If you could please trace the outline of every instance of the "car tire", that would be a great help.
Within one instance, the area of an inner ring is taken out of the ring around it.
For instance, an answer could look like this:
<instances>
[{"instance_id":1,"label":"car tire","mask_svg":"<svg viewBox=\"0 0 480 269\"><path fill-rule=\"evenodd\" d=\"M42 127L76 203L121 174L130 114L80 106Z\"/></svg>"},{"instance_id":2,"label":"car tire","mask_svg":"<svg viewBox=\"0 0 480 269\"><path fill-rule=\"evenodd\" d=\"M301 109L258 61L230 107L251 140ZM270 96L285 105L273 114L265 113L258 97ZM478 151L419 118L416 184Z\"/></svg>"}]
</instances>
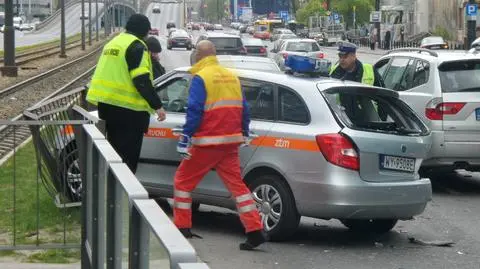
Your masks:
<instances>
[{"instance_id":1,"label":"car tire","mask_svg":"<svg viewBox=\"0 0 480 269\"><path fill-rule=\"evenodd\" d=\"M63 150L60 154L58 166L58 172L60 183L57 185L59 189L57 191L62 194L70 202L80 202L82 199L82 181L80 169L79 164L79 154L76 143L75 141L71 141Z\"/></svg>"},{"instance_id":2,"label":"car tire","mask_svg":"<svg viewBox=\"0 0 480 269\"><path fill-rule=\"evenodd\" d=\"M261 215L265 230L272 241L282 241L287 239L294 234L299 225L300 217L297 211L293 195L287 183L281 179L278 175L272 174L266 174L250 179L247 184L252 193L253 196ZM272 206L270 212L279 213L279 219L272 218L272 214L264 220L264 213L261 212L262 207L259 202L263 201L263 195L266 190L268 193L269 199L278 195L279 202ZM271 222L277 221L276 225ZM267 227L271 225L270 229Z\"/></svg>"},{"instance_id":3,"label":"car tire","mask_svg":"<svg viewBox=\"0 0 480 269\"><path fill-rule=\"evenodd\" d=\"M346 219L341 221L343 225L344 225L352 231L357 232L378 233L376 234L386 233L390 231L396 224L398 220L396 219Z\"/></svg>"}]
</instances>

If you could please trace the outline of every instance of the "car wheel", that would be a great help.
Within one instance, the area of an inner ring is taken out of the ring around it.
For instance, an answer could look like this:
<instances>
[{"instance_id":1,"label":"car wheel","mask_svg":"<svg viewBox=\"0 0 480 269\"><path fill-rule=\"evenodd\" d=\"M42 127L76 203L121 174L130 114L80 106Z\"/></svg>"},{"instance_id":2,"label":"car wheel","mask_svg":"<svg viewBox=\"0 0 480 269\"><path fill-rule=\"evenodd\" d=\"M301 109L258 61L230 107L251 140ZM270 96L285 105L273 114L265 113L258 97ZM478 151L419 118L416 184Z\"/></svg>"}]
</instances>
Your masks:
<instances>
[{"instance_id":1,"label":"car wheel","mask_svg":"<svg viewBox=\"0 0 480 269\"><path fill-rule=\"evenodd\" d=\"M82 189L82 181L80 168L79 163L79 153L75 141L71 141L65 148L62 152L59 159L61 160L58 169L61 181L59 185L60 190L56 190L63 194L65 198L72 202L77 202L81 201Z\"/></svg>"},{"instance_id":2,"label":"car wheel","mask_svg":"<svg viewBox=\"0 0 480 269\"><path fill-rule=\"evenodd\" d=\"M396 224L398 220L396 219L348 219L344 220L341 220L342 224L351 230L355 232L360 232L381 233L385 233L390 231Z\"/></svg>"},{"instance_id":3,"label":"car wheel","mask_svg":"<svg viewBox=\"0 0 480 269\"><path fill-rule=\"evenodd\" d=\"M251 179L248 184L258 208L264 228L271 240L276 241L284 240L293 235L299 225L300 217L297 211L294 198L288 185L277 175L263 175Z\"/></svg>"}]
</instances>

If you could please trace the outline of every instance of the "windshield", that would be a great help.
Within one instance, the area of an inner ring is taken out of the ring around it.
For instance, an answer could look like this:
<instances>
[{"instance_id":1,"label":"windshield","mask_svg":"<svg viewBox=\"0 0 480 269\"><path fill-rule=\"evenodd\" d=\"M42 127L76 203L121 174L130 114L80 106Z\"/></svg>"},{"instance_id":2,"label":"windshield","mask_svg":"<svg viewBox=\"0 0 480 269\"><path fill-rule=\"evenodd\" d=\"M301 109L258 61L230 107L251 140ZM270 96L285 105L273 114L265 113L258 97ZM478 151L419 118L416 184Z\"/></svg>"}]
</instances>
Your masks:
<instances>
[{"instance_id":1,"label":"windshield","mask_svg":"<svg viewBox=\"0 0 480 269\"><path fill-rule=\"evenodd\" d=\"M480 60L475 60L470 60L459 61L449 62L445 62L439 66L439 71L442 92L480 92Z\"/></svg>"},{"instance_id":2,"label":"windshield","mask_svg":"<svg viewBox=\"0 0 480 269\"><path fill-rule=\"evenodd\" d=\"M216 48L216 49L220 49L237 48L242 47L242 43L240 39L241 38L225 38L221 37L223 38L209 38L210 41L213 42Z\"/></svg>"},{"instance_id":3,"label":"windshield","mask_svg":"<svg viewBox=\"0 0 480 269\"><path fill-rule=\"evenodd\" d=\"M264 44L262 40L253 38L248 38L250 39L243 39L242 41L245 46L264 46Z\"/></svg>"},{"instance_id":4,"label":"windshield","mask_svg":"<svg viewBox=\"0 0 480 269\"><path fill-rule=\"evenodd\" d=\"M189 37L189 34L185 31L179 30L177 30L171 33L172 37Z\"/></svg>"},{"instance_id":5,"label":"windshield","mask_svg":"<svg viewBox=\"0 0 480 269\"><path fill-rule=\"evenodd\" d=\"M318 45L316 43L312 42L291 42L289 43L288 43L285 50L287 51L298 52L306 52L319 51L320 49Z\"/></svg>"},{"instance_id":6,"label":"windshield","mask_svg":"<svg viewBox=\"0 0 480 269\"><path fill-rule=\"evenodd\" d=\"M260 32L264 32L268 30L268 26L266 25L258 25L255 27L255 31Z\"/></svg>"},{"instance_id":7,"label":"windshield","mask_svg":"<svg viewBox=\"0 0 480 269\"><path fill-rule=\"evenodd\" d=\"M280 71L278 66L274 63L262 62L252 62L238 61L224 60L220 60L220 64L228 68L241 69L253 70L271 72L278 72Z\"/></svg>"},{"instance_id":8,"label":"windshield","mask_svg":"<svg viewBox=\"0 0 480 269\"><path fill-rule=\"evenodd\" d=\"M418 117L407 105L392 94L380 93L379 95L375 89L369 88L347 87L349 88L333 88L324 92L328 103L339 120L350 128L365 131L385 133L390 133L400 135L424 135L428 134L428 130Z\"/></svg>"}]
</instances>

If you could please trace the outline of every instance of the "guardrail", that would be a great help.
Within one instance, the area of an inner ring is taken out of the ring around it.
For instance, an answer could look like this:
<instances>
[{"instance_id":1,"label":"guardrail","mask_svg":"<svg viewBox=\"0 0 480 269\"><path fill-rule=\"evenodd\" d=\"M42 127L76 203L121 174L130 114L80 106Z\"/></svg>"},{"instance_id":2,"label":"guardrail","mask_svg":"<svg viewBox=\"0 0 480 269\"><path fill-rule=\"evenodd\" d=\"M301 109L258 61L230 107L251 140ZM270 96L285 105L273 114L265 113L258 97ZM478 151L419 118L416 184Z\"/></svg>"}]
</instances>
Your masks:
<instances>
[{"instance_id":1,"label":"guardrail","mask_svg":"<svg viewBox=\"0 0 480 269\"><path fill-rule=\"evenodd\" d=\"M74 129L75 135L80 152L80 167L82 172L84 195L82 199L82 239L81 243L82 259L82 269L101 268L106 264L107 268L122 268L122 264L127 263L129 268L141 269L150 268L170 268L209 269L206 264L199 262L194 249L156 202L148 198L148 193L108 142L100 130L94 124L87 124ZM82 117L89 113L78 107L74 107L74 111L80 113ZM160 245L152 248L151 243Z\"/></svg>"}]
</instances>

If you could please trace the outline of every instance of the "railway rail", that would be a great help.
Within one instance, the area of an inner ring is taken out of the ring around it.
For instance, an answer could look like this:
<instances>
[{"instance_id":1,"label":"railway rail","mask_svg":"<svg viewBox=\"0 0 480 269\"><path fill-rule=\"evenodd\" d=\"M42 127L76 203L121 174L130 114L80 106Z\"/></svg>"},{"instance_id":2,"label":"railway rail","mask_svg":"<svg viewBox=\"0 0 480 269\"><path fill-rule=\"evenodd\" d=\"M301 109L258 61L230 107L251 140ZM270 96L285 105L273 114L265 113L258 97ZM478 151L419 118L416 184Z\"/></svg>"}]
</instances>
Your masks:
<instances>
[{"instance_id":1,"label":"railway rail","mask_svg":"<svg viewBox=\"0 0 480 269\"><path fill-rule=\"evenodd\" d=\"M60 49L57 43L54 45L46 46L46 47L35 50L22 53L18 54L15 58L15 62L17 66L22 66L30 62L41 59L51 56L56 55L60 53ZM74 40L66 43L66 50L77 48L81 46L81 40ZM4 62L4 58L0 58L0 64ZM21 67L24 68L26 67Z\"/></svg>"},{"instance_id":2,"label":"railway rail","mask_svg":"<svg viewBox=\"0 0 480 269\"><path fill-rule=\"evenodd\" d=\"M0 125L0 165L10 157L19 146L30 138L31 134L28 126ZM95 65L77 77L37 103L40 104L54 97L78 87L78 84L87 79L92 75L95 69ZM13 121L23 120L23 114L21 114L11 119Z\"/></svg>"}]
</instances>

